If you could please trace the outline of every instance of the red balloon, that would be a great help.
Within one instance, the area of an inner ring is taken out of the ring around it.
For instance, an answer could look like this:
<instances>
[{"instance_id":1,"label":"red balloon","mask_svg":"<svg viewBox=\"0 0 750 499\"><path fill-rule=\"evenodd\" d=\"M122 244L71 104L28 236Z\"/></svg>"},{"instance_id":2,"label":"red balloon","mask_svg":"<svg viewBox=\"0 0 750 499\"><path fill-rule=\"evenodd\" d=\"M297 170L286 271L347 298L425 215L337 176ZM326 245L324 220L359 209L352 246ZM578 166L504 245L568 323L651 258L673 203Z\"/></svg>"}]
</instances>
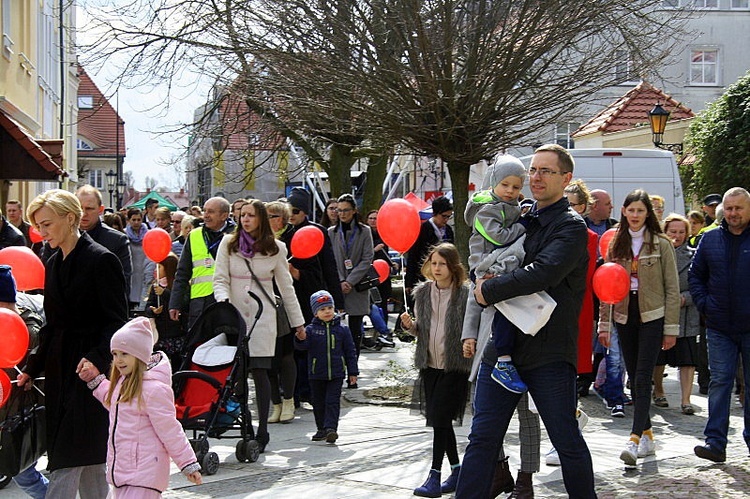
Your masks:
<instances>
[{"instance_id":1,"label":"red balloon","mask_svg":"<svg viewBox=\"0 0 750 499\"><path fill-rule=\"evenodd\" d=\"M26 291L44 288L45 270L44 266L40 259L34 254L32 250L24 246L11 246L0 250L0 264L8 265L12 267L12 272L16 282L16 288L20 291Z\"/></svg>"},{"instance_id":2,"label":"red balloon","mask_svg":"<svg viewBox=\"0 0 750 499\"><path fill-rule=\"evenodd\" d=\"M0 408L4 406L8 399L10 395L11 391L11 382L6 372L0 370Z\"/></svg>"},{"instance_id":3,"label":"red balloon","mask_svg":"<svg viewBox=\"0 0 750 499\"><path fill-rule=\"evenodd\" d=\"M606 258L608 251L610 242L618 230L615 228L611 228L606 231L602 235L599 240L599 252L602 258Z\"/></svg>"},{"instance_id":4,"label":"red balloon","mask_svg":"<svg viewBox=\"0 0 750 499\"><path fill-rule=\"evenodd\" d=\"M164 229L159 228L155 228L147 231L145 236L143 238L143 248L144 252L148 258L157 263L163 261L168 255L171 250L172 241L169 235Z\"/></svg>"},{"instance_id":5,"label":"red balloon","mask_svg":"<svg viewBox=\"0 0 750 499\"><path fill-rule=\"evenodd\" d=\"M378 260L374 260L372 264L378 274L379 278L379 282L382 283L386 281L390 276L390 266L386 261L381 259L376 259Z\"/></svg>"},{"instance_id":6,"label":"red balloon","mask_svg":"<svg viewBox=\"0 0 750 499\"><path fill-rule=\"evenodd\" d=\"M40 243L43 239L41 235L34 225L29 228L29 237L32 243Z\"/></svg>"},{"instance_id":7,"label":"red balloon","mask_svg":"<svg viewBox=\"0 0 750 499\"><path fill-rule=\"evenodd\" d=\"M630 289L630 277L624 267L616 263L608 262L599 267L594 274L593 279L593 289L600 301L609 304L614 304L623 300L627 295Z\"/></svg>"},{"instance_id":8,"label":"red balloon","mask_svg":"<svg viewBox=\"0 0 750 499\"><path fill-rule=\"evenodd\" d=\"M11 368L17 365L26 355L29 343L29 335L28 330L22 318L15 312L4 308L0 308L0 330L2 330L3 341L3 345L0 349L0 368Z\"/></svg>"},{"instance_id":9,"label":"red balloon","mask_svg":"<svg viewBox=\"0 0 750 499\"><path fill-rule=\"evenodd\" d=\"M305 259L310 258L318 254L322 248L324 243L324 236L322 231L314 226L310 225L301 228L294 233L290 245L291 253L294 258Z\"/></svg>"},{"instance_id":10,"label":"red balloon","mask_svg":"<svg viewBox=\"0 0 750 499\"><path fill-rule=\"evenodd\" d=\"M417 210L414 205L403 199L391 199L384 204L378 212L378 232L384 242L390 247L400 253L408 251L417 239L420 231L421 221Z\"/></svg>"}]
</instances>

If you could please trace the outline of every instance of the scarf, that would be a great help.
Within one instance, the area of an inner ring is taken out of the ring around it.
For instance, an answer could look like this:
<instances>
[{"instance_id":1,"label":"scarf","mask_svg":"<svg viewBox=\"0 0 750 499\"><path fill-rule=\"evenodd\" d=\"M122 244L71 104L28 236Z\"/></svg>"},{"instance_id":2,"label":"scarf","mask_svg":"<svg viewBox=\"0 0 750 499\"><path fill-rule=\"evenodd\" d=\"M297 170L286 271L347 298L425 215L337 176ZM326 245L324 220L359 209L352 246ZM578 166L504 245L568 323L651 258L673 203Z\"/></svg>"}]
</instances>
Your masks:
<instances>
[{"instance_id":1,"label":"scarf","mask_svg":"<svg viewBox=\"0 0 750 499\"><path fill-rule=\"evenodd\" d=\"M254 248L255 240L249 233L239 228L239 252L243 257L248 258L253 258L254 254Z\"/></svg>"},{"instance_id":2,"label":"scarf","mask_svg":"<svg viewBox=\"0 0 750 499\"><path fill-rule=\"evenodd\" d=\"M142 224L139 232L137 235L133 230L131 225L126 225L126 233L131 243L137 244L141 244L142 240L146 233L147 233L148 229L145 224Z\"/></svg>"}]
</instances>

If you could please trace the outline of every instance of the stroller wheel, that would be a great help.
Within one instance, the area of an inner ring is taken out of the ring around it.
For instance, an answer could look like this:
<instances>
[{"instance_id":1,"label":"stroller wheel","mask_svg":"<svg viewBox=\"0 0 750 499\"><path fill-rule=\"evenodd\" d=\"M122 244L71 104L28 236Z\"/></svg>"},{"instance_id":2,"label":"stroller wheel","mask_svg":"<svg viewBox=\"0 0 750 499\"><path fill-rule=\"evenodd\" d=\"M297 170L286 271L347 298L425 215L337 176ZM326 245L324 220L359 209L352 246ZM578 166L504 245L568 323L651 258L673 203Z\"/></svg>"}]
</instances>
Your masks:
<instances>
[{"instance_id":1,"label":"stroller wheel","mask_svg":"<svg viewBox=\"0 0 750 499\"><path fill-rule=\"evenodd\" d=\"M203 458L209 451L209 444L207 439L203 438L196 439L189 439L189 442L192 448L196 455L197 460L200 462Z\"/></svg>"},{"instance_id":2,"label":"stroller wheel","mask_svg":"<svg viewBox=\"0 0 750 499\"><path fill-rule=\"evenodd\" d=\"M8 475L0 475L0 489L4 488L11 482L12 476Z\"/></svg>"},{"instance_id":3,"label":"stroller wheel","mask_svg":"<svg viewBox=\"0 0 750 499\"><path fill-rule=\"evenodd\" d=\"M202 460L201 465L202 469L204 470L206 475L211 475L215 474L218 470L219 464L219 459L218 455L214 452L208 452Z\"/></svg>"},{"instance_id":4,"label":"stroller wheel","mask_svg":"<svg viewBox=\"0 0 750 499\"><path fill-rule=\"evenodd\" d=\"M247 462L249 463L256 462L260 453L260 447L257 441L253 440L246 441L241 440L237 443L236 450L236 457L239 462Z\"/></svg>"}]
</instances>

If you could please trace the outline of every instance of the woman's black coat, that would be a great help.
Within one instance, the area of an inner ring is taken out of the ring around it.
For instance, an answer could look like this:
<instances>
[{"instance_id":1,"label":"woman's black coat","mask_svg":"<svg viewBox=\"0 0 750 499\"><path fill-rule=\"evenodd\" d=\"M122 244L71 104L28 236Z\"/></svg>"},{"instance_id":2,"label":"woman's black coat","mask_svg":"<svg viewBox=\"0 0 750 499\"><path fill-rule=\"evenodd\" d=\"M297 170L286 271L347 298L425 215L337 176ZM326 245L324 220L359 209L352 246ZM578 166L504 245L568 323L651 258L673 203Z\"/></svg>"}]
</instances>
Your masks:
<instances>
[{"instance_id":1,"label":"woman's black coat","mask_svg":"<svg viewBox=\"0 0 750 499\"><path fill-rule=\"evenodd\" d=\"M44 307L47 323L40 332L40 345L36 354L31 356L24 371L34 378L45 372L46 413L48 456L48 468L51 470L106 463L108 428L108 413L74 371L83 356L94 364L101 373L107 374L111 360L110 341L113 334L126 322L128 313L125 282L120 261L115 255L83 233L73 250L63 259L62 251L57 251L46 263Z\"/></svg>"}]
</instances>

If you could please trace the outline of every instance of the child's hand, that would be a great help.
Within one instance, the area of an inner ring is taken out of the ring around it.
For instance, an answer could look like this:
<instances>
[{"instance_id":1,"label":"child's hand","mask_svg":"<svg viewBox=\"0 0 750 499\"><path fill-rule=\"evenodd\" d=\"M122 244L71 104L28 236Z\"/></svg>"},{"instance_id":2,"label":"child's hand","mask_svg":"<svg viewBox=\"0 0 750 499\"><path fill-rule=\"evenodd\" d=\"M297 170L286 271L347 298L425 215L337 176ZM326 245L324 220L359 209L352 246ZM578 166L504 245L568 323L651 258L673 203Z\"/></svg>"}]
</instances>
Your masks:
<instances>
[{"instance_id":1,"label":"child's hand","mask_svg":"<svg viewBox=\"0 0 750 499\"><path fill-rule=\"evenodd\" d=\"M162 313L164 305L160 305L162 306L156 307L151 306L150 309L155 315L158 315Z\"/></svg>"},{"instance_id":2,"label":"child's hand","mask_svg":"<svg viewBox=\"0 0 750 499\"><path fill-rule=\"evenodd\" d=\"M187 475L187 479L191 482L196 485L201 485L202 483L202 477L201 472L197 471Z\"/></svg>"},{"instance_id":3,"label":"child's hand","mask_svg":"<svg viewBox=\"0 0 750 499\"><path fill-rule=\"evenodd\" d=\"M295 335L300 341L304 341L306 338L306 333L304 327L300 326L299 325L296 329Z\"/></svg>"},{"instance_id":4,"label":"child's hand","mask_svg":"<svg viewBox=\"0 0 750 499\"><path fill-rule=\"evenodd\" d=\"M161 296L164 292L164 288L157 284L157 285L154 286L154 291L157 296Z\"/></svg>"},{"instance_id":5,"label":"child's hand","mask_svg":"<svg viewBox=\"0 0 750 499\"><path fill-rule=\"evenodd\" d=\"M348 378L349 384L352 385L357 383L357 376L355 375L350 375Z\"/></svg>"},{"instance_id":6,"label":"child's hand","mask_svg":"<svg viewBox=\"0 0 750 499\"><path fill-rule=\"evenodd\" d=\"M470 358L474 356L476 352L476 343L477 343L476 339L470 338L463 341L463 356L466 358Z\"/></svg>"},{"instance_id":7,"label":"child's hand","mask_svg":"<svg viewBox=\"0 0 750 499\"><path fill-rule=\"evenodd\" d=\"M411 329L413 326L413 321L410 315L406 312L403 312L400 317L402 325L405 329Z\"/></svg>"}]
</instances>

